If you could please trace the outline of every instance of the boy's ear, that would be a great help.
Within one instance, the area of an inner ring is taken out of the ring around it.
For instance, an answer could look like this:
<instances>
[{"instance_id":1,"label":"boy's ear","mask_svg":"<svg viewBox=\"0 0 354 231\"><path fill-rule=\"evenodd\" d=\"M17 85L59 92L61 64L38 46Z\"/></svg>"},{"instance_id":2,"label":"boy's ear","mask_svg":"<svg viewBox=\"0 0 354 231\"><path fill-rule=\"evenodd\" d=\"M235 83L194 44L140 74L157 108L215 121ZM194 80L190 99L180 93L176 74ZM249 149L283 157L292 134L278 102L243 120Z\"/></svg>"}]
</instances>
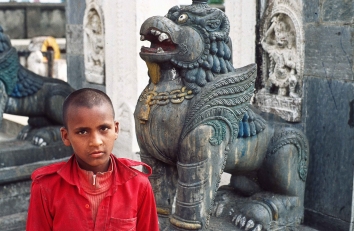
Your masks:
<instances>
[{"instance_id":1,"label":"boy's ear","mask_svg":"<svg viewBox=\"0 0 354 231\"><path fill-rule=\"evenodd\" d=\"M65 146L71 146L70 140L68 138L68 132L66 128L65 127L61 127L60 129L61 135L62 140Z\"/></svg>"},{"instance_id":2,"label":"boy's ear","mask_svg":"<svg viewBox=\"0 0 354 231\"><path fill-rule=\"evenodd\" d=\"M118 137L119 129L119 122L117 121L115 121L115 139L119 138Z\"/></svg>"}]
</instances>

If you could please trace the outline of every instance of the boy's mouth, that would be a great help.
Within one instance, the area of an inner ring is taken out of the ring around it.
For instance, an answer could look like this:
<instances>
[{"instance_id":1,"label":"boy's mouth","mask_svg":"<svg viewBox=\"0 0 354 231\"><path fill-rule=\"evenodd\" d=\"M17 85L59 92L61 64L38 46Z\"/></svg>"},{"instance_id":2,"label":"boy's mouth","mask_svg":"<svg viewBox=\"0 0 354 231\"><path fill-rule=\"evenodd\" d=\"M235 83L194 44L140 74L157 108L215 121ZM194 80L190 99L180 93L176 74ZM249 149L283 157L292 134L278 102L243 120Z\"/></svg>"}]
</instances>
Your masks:
<instances>
[{"instance_id":1,"label":"boy's mouth","mask_svg":"<svg viewBox=\"0 0 354 231\"><path fill-rule=\"evenodd\" d=\"M95 158L102 157L100 156L104 155L104 151L95 151L91 153L90 156Z\"/></svg>"}]
</instances>

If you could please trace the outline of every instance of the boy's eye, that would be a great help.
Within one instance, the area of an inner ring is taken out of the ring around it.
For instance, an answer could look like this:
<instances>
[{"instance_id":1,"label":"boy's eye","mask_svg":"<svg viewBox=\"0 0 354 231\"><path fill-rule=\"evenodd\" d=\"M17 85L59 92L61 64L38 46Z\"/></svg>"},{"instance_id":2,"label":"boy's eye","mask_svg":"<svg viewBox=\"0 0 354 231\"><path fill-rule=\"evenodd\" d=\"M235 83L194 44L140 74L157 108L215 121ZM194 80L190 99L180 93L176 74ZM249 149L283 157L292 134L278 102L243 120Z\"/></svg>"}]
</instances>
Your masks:
<instances>
[{"instance_id":1,"label":"boy's eye","mask_svg":"<svg viewBox=\"0 0 354 231\"><path fill-rule=\"evenodd\" d=\"M110 128L106 126L102 126L104 127L101 127L101 131L108 131L109 129Z\"/></svg>"},{"instance_id":2,"label":"boy's eye","mask_svg":"<svg viewBox=\"0 0 354 231\"><path fill-rule=\"evenodd\" d=\"M87 131L85 130L81 130L77 132L79 133L78 134L82 135L87 134Z\"/></svg>"}]
</instances>

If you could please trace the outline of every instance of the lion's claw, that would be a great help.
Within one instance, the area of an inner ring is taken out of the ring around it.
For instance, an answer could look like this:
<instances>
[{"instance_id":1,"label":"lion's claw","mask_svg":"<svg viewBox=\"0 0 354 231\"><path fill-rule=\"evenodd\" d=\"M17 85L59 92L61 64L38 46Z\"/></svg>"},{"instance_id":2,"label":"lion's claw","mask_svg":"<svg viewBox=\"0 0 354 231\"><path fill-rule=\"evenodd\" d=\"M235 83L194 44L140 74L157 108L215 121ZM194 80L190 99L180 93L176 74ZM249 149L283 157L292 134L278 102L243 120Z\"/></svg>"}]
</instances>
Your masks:
<instances>
[{"instance_id":1,"label":"lion's claw","mask_svg":"<svg viewBox=\"0 0 354 231\"><path fill-rule=\"evenodd\" d=\"M236 219L235 220L235 226L239 226L237 225L239 224L242 217L242 215L238 215Z\"/></svg>"},{"instance_id":2,"label":"lion's claw","mask_svg":"<svg viewBox=\"0 0 354 231\"><path fill-rule=\"evenodd\" d=\"M220 217L224 210L225 204L224 202L216 202L216 203L213 209L212 215L216 217Z\"/></svg>"},{"instance_id":3,"label":"lion's claw","mask_svg":"<svg viewBox=\"0 0 354 231\"><path fill-rule=\"evenodd\" d=\"M261 227L263 226L259 224L252 230L255 231L261 231L263 227Z\"/></svg>"},{"instance_id":4,"label":"lion's claw","mask_svg":"<svg viewBox=\"0 0 354 231\"><path fill-rule=\"evenodd\" d=\"M240 227L242 228L246 225L246 221L247 221L245 216L243 216L240 221Z\"/></svg>"},{"instance_id":5,"label":"lion's claw","mask_svg":"<svg viewBox=\"0 0 354 231\"><path fill-rule=\"evenodd\" d=\"M246 224L245 230L248 231L255 226L255 224L253 220L249 220Z\"/></svg>"},{"instance_id":6,"label":"lion's claw","mask_svg":"<svg viewBox=\"0 0 354 231\"><path fill-rule=\"evenodd\" d=\"M47 142L45 142L43 138L39 137L33 137L32 142L33 144L40 147L47 146Z\"/></svg>"}]
</instances>

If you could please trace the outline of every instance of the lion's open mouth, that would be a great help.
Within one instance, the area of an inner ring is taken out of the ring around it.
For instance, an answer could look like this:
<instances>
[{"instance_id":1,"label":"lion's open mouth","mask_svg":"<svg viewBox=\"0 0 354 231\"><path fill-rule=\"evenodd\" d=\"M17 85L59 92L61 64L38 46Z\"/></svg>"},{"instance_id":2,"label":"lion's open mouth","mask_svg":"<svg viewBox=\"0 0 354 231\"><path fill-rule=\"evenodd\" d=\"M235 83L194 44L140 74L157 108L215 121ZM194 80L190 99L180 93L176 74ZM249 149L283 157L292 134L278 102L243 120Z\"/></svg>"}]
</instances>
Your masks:
<instances>
[{"instance_id":1,"label":"lion's open mouth","mask_svg":"<svg viewBox=\"0 0 354 231\"><path fill-rule=\"evenodd\" d=\"M147 33L141 36L140 40L143 41L147 40L151 42L151 46L150 47L146 47L142 46L141 48L141 52L144 53L158 54L162 54L166 52L173 52L175 51L177 46L172 42L170 37L167 33L160 31L159 30L155 28L150 28Z\"/></svg>"}]
</instances>

